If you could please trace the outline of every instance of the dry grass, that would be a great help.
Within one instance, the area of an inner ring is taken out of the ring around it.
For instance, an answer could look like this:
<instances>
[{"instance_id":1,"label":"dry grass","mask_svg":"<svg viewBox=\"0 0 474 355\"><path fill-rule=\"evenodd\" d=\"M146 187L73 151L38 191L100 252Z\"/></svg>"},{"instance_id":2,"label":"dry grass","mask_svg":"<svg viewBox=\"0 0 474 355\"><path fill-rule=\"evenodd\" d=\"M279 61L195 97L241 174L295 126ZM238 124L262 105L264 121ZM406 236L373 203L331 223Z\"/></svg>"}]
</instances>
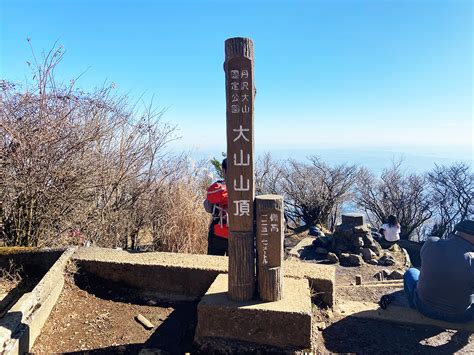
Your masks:
<instances>
[{"instance_id":1,"label":"dry grass","mask_svg":"<svg viewBox=\"0 0 474 355\"><path fill-rule=\"evenodd\" d=\"M202 192L191 179L182 179L186 181L177 181L170 183L169 189L172 191L166 191L158 198L159 204L155 219L153 225L152 233L154 245L156 249L162 251L192 253L206 253L207 249L207 235L210 218L209 214L205 211L202 204L204 199Z\"/></svg>"},{"instance_id":2,"label":"dry grass","mask_svg":"<svg viewBox=\"0 0 474 355\"><path fill-rule=\"evenodd\" d=\"M0 269L0 293L6 293L10 291L14 288L21 282L23 278L22 276L23 270L22 266L16 266L13 260L9 260L9 264L8 268L4 268Z\"/></svg>"}]
</instances>

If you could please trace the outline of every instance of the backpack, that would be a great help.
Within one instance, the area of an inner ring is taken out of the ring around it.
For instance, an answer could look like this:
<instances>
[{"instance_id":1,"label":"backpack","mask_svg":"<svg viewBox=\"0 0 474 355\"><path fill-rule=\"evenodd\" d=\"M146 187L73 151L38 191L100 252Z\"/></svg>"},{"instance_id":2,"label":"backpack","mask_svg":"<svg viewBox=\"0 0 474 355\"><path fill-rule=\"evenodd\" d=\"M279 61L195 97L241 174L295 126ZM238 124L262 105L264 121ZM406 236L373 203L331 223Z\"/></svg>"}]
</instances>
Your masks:
<instances>
[{"instance_id":1,"label":"backpack","mask_svg":"<svg viewBox=\"0 0 474 355\"><path fill-rule=\"evenodd\" d=\"M208 201L214 205L218 205L222 208L227 209L228 199L228 194L224 180L219 180L215 182L208 188L207 193L207 197Z\"/></svg>"},{"instance_id":2,"label":"backpack","mask_svg":"<svg viewBox=\"0 0 474 355\"><path fill-rule=\"evenodd\" d=\"M227 238L228 236L227 216L228 200L228 194L226 186L224 180L218 180L209 187L207 191L207 199L213 206L213 216L214 220L213 227L213 231L215 235L220 237Z\"/></svg>"}]
</instances>

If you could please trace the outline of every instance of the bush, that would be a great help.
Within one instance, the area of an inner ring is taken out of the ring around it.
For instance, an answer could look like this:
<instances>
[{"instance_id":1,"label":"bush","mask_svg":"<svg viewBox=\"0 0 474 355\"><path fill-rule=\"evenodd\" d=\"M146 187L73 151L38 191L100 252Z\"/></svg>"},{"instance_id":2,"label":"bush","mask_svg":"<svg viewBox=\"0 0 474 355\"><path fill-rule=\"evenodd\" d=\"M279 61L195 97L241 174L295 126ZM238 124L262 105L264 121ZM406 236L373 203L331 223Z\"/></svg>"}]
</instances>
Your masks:
<instances>
[{"instance_id":1,"label":"bush","mask_svg":"<svg viewBox=\"0 0 474 355\"><path fill-rule=\"evenodd\" d=\"M401 226L400 238L408 240L424 223L430 219L433 213L433 209L427 187L428 187L427 180L423 175L415 174L404 174L401 169L401 163L394 163L391 167L383 170L380 178L376 178L375 175L366 169L362 169L357 180L354 202L366 212L371 223L379 226L387 221L388 216L392 214L396 216Z\"/></svg>"},{"instance_id":2,"label":"bush","mask_svg":"<svg viewBox=\"0 0 474 355\"><path fill-rule=\"evenodd\" d=\"M89 241L101 246L137 247L140 233L152 230L154 208L168 206L163 212L170 231L153 236L156 242L161 238L168 251L203 251L202 239L206 234L203 227L207 222L207 217L201 223L195 222L202 217L202 205L197 208L198 188L202 182L199 175L184 179L192 163L184 157L173 157L166 149L168 142L174 138L175 127L162 121L162 112L149 107L138 108L125 97L114 95L114 84L88 93L76 89L72 80L67 86L56 82L53 73L62 58L62 47L45 54L41 63L33 67L33 81L24 88L4 80L0 86L1 177L0 194L3 199L1 207L2 224L0 237L9 245L36 246L53 246L69 244L82 244ZM180 234L184 232L189 243L198 245L175 245L169 241L172 233ZM161 191L169 191L173 195L165 196ZM175 204L174 208L169 204L170 197Z\"/></svg>"},{"instance_id":3,"label":"bush","mask_svg":"<svg viewBox=\"0 0 474 355\"><path fill-rule=\"evenodd\" d=\"M446 236L453 231L455 225L461 221L470 218L474 217L474 175L467 163L460 162L447 166L440 166L436 165L434 169L427 174L432 202L435 209L435 223L429 234L441 238Z\"/></svg>"}]
</instances>

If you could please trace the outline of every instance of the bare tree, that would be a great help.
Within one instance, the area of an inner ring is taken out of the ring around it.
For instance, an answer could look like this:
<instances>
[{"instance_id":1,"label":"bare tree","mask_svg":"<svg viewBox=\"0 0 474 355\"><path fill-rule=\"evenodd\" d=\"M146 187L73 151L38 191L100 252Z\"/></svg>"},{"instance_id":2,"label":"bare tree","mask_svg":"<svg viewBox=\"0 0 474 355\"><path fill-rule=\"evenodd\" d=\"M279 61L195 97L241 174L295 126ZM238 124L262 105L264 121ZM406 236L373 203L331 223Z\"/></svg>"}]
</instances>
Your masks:
<instances>
[{"instance_id":1,"label":"bare tree","mask_svg":"<svg viewBox=\"0 0 474 355\"><path fill-rule=\"evenodd\" d=\"M433 203L435 207L435 223L430 234L434 236L445 237L454 229L455 224L474 215L474 174L467 163L459 162L448 166L442 166L436 165L434 169L427 174Z\"/></svg>"},{"instance_id":2,"label":"bare tree","mask_svg":"<svg viewBox=\"0 0 474 355\"><path fill-rule=\"evenodd\" d=\"M377 225L384 223L391 214L397 216L401 226L401 232L400 237L403 239L409 239L415 231L431 218L432 214L432 209L427 188L427 181L425 177L414 173L406 175L401 171L401 163L393 163L392 167L383 170L380 179L376 178L373 173L365 169L362 170L356 185L355 201L358 206L365 210L372 224Z\"/></svg>"},{"instance_id":3,"label":"bare tree","mask_svg":"<svg viewBox=\"0 0 474 355\"><path fill-rule=\"evenodd\" d=\"M300 221L307 225L315 224L319 223L333 229L335 221L334 217L338 214L343 203L350 198L352 188L358 173L358 169L354 166L339 165L332 167L324 163L318 158L313 156L309 158L310 164L300 163L294 160L289 160L282 173L282 188L285 198L285 203L289 206L288 213L288 217L298 225Z\"/></svg>"},{"instance_id":4,"label":"bare tree","mask_svg":"<svg viewBox=\"0 0 474 355\"><path fill-rule=\"evenodd\" d=\"M174 187L178 186L180 199L191 203L182 202L179 208L169 207L167 213L168 223L176 234L176 218L182 210L187 210L186 218L202 217L201 206L197 209L198 190L201 182L194 174L183 182L183 177L190 172L190 161L182 157L173 157L165 147L174 137L175 127L162 122L162 112L149 106L130 105L126 97L114 95L113 84L86 94L75 88L75 79L66 85L55 82L54 71L63 56L62 48L55 48L31 65L33 73L33 82L24 88L5 81L0 83L0 141L1 147L0 175L1 215L2 221L0 238L10 245L35 245L52 246L72 243L76 239L87 239L103 246L136 247L140 234L152 233L154 208L174 200ZM188 223L186 233L198 242L198 247L170 248L174 250L199 251L206 233L202 226L207 224L207 217L203 223ZM172 178L181 174L181 179ZM169 197L162 191L169 191Z\"/></svg>"},{"instance_id":5,"label":"bare tree","mask_svg":"<svg viewBox=\"0 0 474 355\"><path fill-rule=\"evenodd\" d=\"M283 168L282 163L274 160L270 153L266 152L263 156L260 156L257 160L255 166L255 177L256 193L257 195L268 194L282 194L282 186L281 181L283 173Z\"/></svg>"}]
</instances>

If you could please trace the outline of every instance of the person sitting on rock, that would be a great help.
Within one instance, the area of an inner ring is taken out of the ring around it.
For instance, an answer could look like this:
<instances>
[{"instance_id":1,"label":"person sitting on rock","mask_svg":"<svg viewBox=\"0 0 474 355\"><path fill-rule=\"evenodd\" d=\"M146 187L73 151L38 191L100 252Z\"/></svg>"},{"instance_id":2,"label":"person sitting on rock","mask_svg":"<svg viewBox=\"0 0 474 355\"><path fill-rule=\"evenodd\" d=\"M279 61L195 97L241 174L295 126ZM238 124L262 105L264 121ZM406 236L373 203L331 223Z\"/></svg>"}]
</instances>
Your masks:
<instances>
[{"instance_id":1,"label":"person sitting on rock","mask_svg":"<svg viewBox=\"0 0 474 355\"><path fill-rule=\"evenodd\" d=\"M209 228L208 239L208 255L226 255L228 247L228 227L227 223L228 195L225 180L221 179L211 184L207 191L207 197L204 203L204 207L207 212L212 214L212 221ZM227 168L227 159L224 159L221 164L223 176L225 177Z\"/></svg>"},{"instance_id":2,"label":"person sitting on rock","mask_svg":"<svg viewBox=\"0 0 474 355\"><path fill-rule=\"evenodd\" d=\"M404 276L404 289L411 308L417 309L422 314L431 318L445 321L462 323L474 320L474 220L465 220L456 225L454 234L449 235L447 239L429 238L423 246L420 253L421 259L421 271L415 268L408 269Z\"/></svg>"},{"instance_id":3,"label":"person sitting on rock","mask_svg":"<svg viewBox=\"0 0 474 355\"><path fill-rule=\"evenodd\" d=\"M400 229L400 225L398 221L396 216L392 215L391 214L388 218L387 223L383 224L380 229L379 231L383 236L385 241L388 242L389 246L393 245L395 243L400 240L400 238L399 234L401 230Z\"/></svg>"}]
</instances>

